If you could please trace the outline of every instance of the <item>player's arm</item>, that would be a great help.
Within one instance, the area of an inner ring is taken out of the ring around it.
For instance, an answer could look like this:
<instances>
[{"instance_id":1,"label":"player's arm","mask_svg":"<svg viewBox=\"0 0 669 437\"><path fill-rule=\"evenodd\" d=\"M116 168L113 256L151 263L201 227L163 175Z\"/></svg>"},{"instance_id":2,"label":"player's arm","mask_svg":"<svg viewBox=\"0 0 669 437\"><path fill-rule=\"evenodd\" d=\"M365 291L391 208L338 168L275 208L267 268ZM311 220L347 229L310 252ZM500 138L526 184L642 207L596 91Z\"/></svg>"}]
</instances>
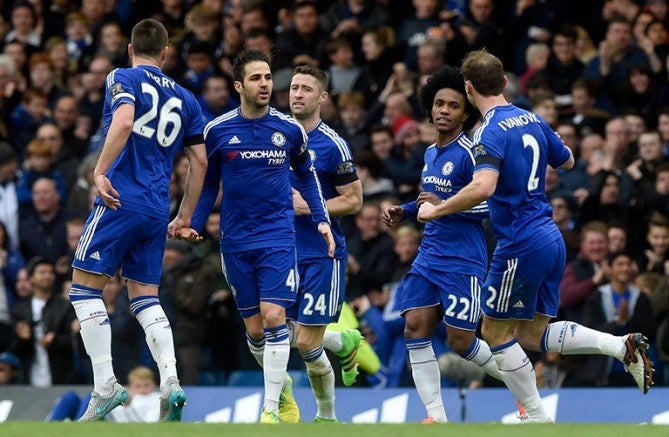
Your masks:
<instances>
[{"instance_id":1,"label":"player's arm","mask_svg":"<svg viewBox=\"0 0 669 437\"><path fill-rule=\"evenodd\" d=\"M220 153L216 152L208 154L208 164L200 196L192 216L190 227L197 232L201 232L212 209L220 190L221 182L221 162ZM210 147L208 140L207 147Z\"/></svg>"},{"instance_id":2,"label":"player's arm","mask_svg":"<svg viewBox=\"0 0 669 437\"><path fill-rule=\"evenodd\" d=\"M112 118L103 147L101 154L94 169L93 178L97 189L97 193L106 206L115 210L121 205L119 193L115 190L106 174L109 169L120 154L132 132L135 110L133 104L125 103L121 103L113 113Z\"/></svg>"},{"instance_id":3,"label":"player's arm","mask_svg":"<svg viewBox=\"0 0 669 437\"><path fill-rule=\"evenodd\" d=\"M457 194L451 197L437 206L427 202L422 204L418 213L418 220L424 222L438 218L447 215L471 209L490 197L495 191L499 175L497 171L487 168L483 168L475 173L471 182L460 190Z\"/></svg>"},{"instance_id":4,"label":"player's arm","mask_svg":"<svg viewBox=\"0 0 669 437\"><path fill-rule=\"evenodd\" d=\"M190 228L193 214L199 199L207 170L207 162L206 149L204 143L200 143L188 146L184 148L186 156L189 162L189 167L186 178L184 193L176 218L168 225L168 237L173 238L177 237L176 231L182 229L187 232L185 236L183 232L178 233L178 237L191 241L200 241L202 237L198 235ZM203 141L201 134L197 141Z\"/></svg>"}]
</instances>

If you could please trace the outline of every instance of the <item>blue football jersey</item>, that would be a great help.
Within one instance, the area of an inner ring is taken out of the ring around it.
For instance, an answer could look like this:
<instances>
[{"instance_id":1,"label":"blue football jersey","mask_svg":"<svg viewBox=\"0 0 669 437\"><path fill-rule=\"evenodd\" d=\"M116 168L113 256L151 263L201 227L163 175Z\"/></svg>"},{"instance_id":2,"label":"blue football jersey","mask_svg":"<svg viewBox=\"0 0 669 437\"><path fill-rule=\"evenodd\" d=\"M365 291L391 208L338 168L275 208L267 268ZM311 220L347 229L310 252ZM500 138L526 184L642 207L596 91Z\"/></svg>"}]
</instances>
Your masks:
<instances>
[{"instance_id":1,"label":"blue football jersey","mask_svg":"<svg viewBox=\"0 0 669 437\"><path fill-rule=\"evenodd\" d=\"M191 92L183 88L161 72L158 67L143 65L135 67L114 69L107 77L103 116L105 137L111 123L113 113L121 104L126 103L134 105L135 118L131 134L123 150L108 171L107 175L115 189L119 192L122 208L167 220L169 216L169 206L170 202L169 187L175 153L183 147L202 143L204 125L199 105ZM95 204L104 204L98 197Z\"/></svg>"},{"instance_id":2,"label":"blue football jersey","mask_svg":"<svg viewBox=\"0 0 669 437\"><path fill-rule=\"evenodd\" d=\"M474 153L476 157L476 171L483 169L491 169L499 173L496 190L488 202L492 222L498 242L496 251L501 255L522 255L538 249L561 237L559 230L552 220L552 209L545 193L545 172L548 164L555 169L569 160L570 152L557 135L540 116L512 105L494 107L485 114L482 125L476 132L474 138Z\"/></svg>"},{"instance_id":3,"label":"blue football jersey","mask_svg":"<svg viewBox=\"0 0 669 437\"><path fill-rule=\"evenodd\" d=\"M319 179L324 199L326 200L339 196L336 187L345 185L358 179L356 170L348 143L331 128L322 121L308 133L308 149ZM318 231L317 226L309 215L295 216L296 243L298 258L322 257L327 255L327 244ZM335 256L339 258L344 256L346 248L345 237L337 218L331 218L331 227L336 245ZM292 186L299 190L296 177L292 172L291 179Z\"/></svg>"},{"instance_id":4,"label":"blue football jersey","mask_svg":"<svg viewBox=\"0 0 669 437\"><path fill-rule=\"evenodd\" d=\"M486 272L488 260L485 235L482 220L488 217L488 205L484 202L470 210L441 217L425 224L424 237L419 248L419 253L414 264L428 268L484 277ZM437 147L435 143L427 149L424 155L424 165L421 177L423 191L434 193L440 198L445 200L455 195L472 180L475 162L470 140L463 133L446 146ZM405 218L417 216L416 201L401 205L405 211Z\"/></svg>"},{"instance_id":5,"label":"blue football jersey","mask_svg":"<svg viewBox=\"0 0 669 437\"><path fill-rule=\"evenodd\" d=\"M221 183L223 191L221 207L221 232L220 239L222 252L236 252L259 248L295 245L294 213L290 180L290 167L294 169L300 181L300 189L312 212L312 219L316 222L329 222L327 211L313 166L306 148L307 136L303 128L296 120L270 107L265 115L257 119L245 118L238 108L215 119L206 125L204 132L209 164L202 193L192 220L192 228L201 230L210 212Z\"/></svg>"}]
</instances>

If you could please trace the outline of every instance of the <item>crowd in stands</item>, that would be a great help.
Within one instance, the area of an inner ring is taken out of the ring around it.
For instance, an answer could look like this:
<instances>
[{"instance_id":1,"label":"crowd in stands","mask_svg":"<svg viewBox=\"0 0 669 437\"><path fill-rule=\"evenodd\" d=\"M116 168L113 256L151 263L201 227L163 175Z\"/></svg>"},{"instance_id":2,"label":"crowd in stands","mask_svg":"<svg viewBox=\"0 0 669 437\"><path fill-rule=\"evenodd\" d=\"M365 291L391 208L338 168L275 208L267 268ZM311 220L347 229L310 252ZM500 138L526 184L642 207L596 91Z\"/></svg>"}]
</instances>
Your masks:
<instances>
[{"instance_id":1,"label":"crowd in stands","mask_svg":"<svg viewBox=\"0 0 669 437\"><path fill-rule=\"evenodd\" d=\"M12 374L1 380L40 386L91 382L90 364L78 334L78 323L67 299L72 259L95 194L91 176L103 139L102 117L106 75L115 68L128 66L127 41L132 25L144 17L158 18L168 29L171 39L164 71L197 96L206 122L239 105L232 83L231 61L242 48L260 49L272 57L274 81L272 106L288 113L288 92L293 66L307 64L319 66L329 73L331 99L323 103L322 118L350 142L364 191L364 205L358 215L344 222L349 248L347 300L360 320L361 329L381 360L384 385L410 384L403 338L403 320L393 308L399 282L416 255L422 226L412 222L392 232L384 228L379 217L385 206L415 199L419 192L424 150L435 141L436 132L418 105L417 92L428 76L446 64L457 66L468 50L485 48L503 60L508 72L507 99L544 117L573 151L578 163L569 171L546 169L546 193L553 207L553 218L562 232L570 255L561 287L560 316L615 335L640 331L650 339L657 385L669 386L669 0L301 0L164 0L146 3L129 0L20 0L2 3L0 11L0 327L0 369ZM179 241L167 242L159 297L173 327L182 385L200 384L202 371L228 372L258 367L247 350L242 324L220 268L217 211L211 212L203 242L195 247ZM634 385L623 369L602 358L560 357L549 354L533 356L541 387ZM130 311L121 276L115 276L103 292L113 332L114 365L122 383L137 364L152 365L140 328ZM174 213L183 190L188 161L180 155L175 162L172 187ZM442 332L439 342L447 353Z\"/></svg>"}]
</instances>

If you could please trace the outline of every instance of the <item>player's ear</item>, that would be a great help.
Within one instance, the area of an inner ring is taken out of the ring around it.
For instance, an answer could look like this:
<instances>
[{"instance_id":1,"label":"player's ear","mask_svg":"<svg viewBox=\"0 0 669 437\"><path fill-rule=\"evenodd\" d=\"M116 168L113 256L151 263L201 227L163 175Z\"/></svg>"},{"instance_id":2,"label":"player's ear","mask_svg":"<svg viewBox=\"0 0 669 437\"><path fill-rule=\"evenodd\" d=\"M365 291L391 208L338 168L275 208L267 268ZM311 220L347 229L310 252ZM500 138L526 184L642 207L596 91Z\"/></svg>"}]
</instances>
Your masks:
<instances>
[{"instance_id":1,"label":"player's ear","mask_svg":"<svg viewBox=\"0 0 669 437\"><path fill-rule=\"evenodd\" d=\"M322 103L328 100L329 98L330 97L328 92L327 91L323 91L321 94L320 99L320 103Z\"/></svg>"},{"instance_id":2,"label":"player's ear","mask_svg":"<svg viewBox=\"0 0 669 437\"><path fill-rule=\"evenodd\" d=\"M161 53L161 57L160 58L161 64L165 63L166 59L167 61L169 47L167 46L165 46Z\"/></svg>"},{"instance_id":3,"label":"player's ear","mask_svg":"<svg viewBox=\"0 0 669 437\"><path fill-rule=\"evenodd\" d=\"M241 93L243 88L243 84L239 81L234 81L233 84L235 90L239 93Z\"/></svg>"},{"instance_id":4,"label":"player's ear","mask_svg":"<svg viewBox=\"0 0 669 437\"><path fill-rule=\"evenodd\" d=\"M131 43L128 43L128 45L127 49L129 57L132 58L133 56L133 48Z\"/></svg>"},{"instance_id":5,"label":"player's ear","mask_svg":"<svg viewBox=\"0 0 669 437\"><path fill-rule=\"evenodd\" d=\"M504 75L503 86L503 88L505 88L507 84L507 82L508 80L506 75Z\"/></svg>"}]
</instances>

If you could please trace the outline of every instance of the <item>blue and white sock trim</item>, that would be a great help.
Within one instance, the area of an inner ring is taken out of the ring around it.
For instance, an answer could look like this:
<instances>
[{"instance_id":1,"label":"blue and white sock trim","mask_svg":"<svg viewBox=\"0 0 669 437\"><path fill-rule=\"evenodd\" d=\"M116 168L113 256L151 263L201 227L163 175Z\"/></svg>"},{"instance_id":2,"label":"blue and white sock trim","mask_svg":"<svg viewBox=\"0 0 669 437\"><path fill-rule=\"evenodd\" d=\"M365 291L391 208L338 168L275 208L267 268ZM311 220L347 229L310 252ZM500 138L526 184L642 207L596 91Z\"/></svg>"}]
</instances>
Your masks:
<instances>
[{"instance_id":1,"label":"blue and white sock trim","mask_svg":"<svg viewBox=\"0 0 669 437\"><path fill-rule=\"evenodd\" d=\"M71 302L75 302L84 300L97 299L102 299L102 290L89 287L80 284L76 284L72 283L69 293L69 297Z\"/></svg>"},{"instance_id":2,"label":"blue and white sock trim","mask_svg":"<svg viewBox=\"0 0 669 437\"><path fill-rule=\"evenodd\" d=\"M427 347L431 347L432 343L430 338L419 338L415 339L405 339L406 346L408 350L415 350L422 349Z\"/></svg>"},{"instance_id":3,"label":"blue and white sock trim","mask_svg":"<svg viewBox=\"0 0 669 437\"><path fill-rule=\"evenodd\" d=\"M133 313L136 317L143 311L151 307L156 305L160 305L158 296L140 296L130 300L130 306Z\"/></svg>"},{"instance_id":4,"label":"blue and white sock trim","mask_svg":"<svg viewBox=\"0 0 669 437\"><path fill-rule=\"evenodd\" d=\"M267 342L272 343L277 343L283 341L287 341L289 337L289 331L287 326L288 325L284 324L279 326L271 328L264 328L264 335Z\"/></svg>"}]
</instances>

